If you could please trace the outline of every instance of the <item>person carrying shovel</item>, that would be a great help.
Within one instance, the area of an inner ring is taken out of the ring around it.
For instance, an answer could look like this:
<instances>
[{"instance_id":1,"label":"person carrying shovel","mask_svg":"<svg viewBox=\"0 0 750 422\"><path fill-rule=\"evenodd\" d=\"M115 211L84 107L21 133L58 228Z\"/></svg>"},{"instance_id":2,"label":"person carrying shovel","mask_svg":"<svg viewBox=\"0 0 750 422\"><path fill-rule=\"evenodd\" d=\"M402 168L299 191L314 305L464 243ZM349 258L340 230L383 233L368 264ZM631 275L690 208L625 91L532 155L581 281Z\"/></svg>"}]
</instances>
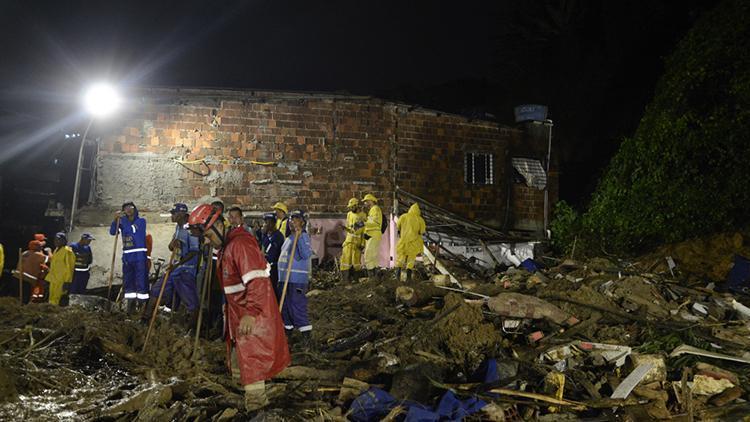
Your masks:
<instances>
[{"instance_id":1,"label":"person carrying shovel","mask_svg":"<svg viewBox=\"0 0 750 422\"><path fill-rule=\"evenodd\" d=\"M173 291L176 292L176 300L184 304L188 313L188 327L194 327L196 322L199 303L196 282L197 265L199 256L201 252L199 238L190 234L187 224L188 220L188 206L182 203L176 203L170 212L172 222L176 223L175 234L169 245L170 251L174 252L174 260L170 263L169 276L164 287L165 311L177 310L177 303L172 303ZM152 314L153 307L162 287L162 278L153 284L150 295L150 300L143 317L146 318Z\"/></svg>"},{"instance_id":2,"label":"person carrying shovel","mask_svg":"<svg viewBox=\"0 0 750 422\"><path fill-rule=\"evenodd\" d=\"M302 211L296 210L291 215L291 232L289 237L284 241L278 263L280 289L282 293L281 298L281 311L284 322L284 327L289 335L295 328L303 335L303 346L308 347L312 345L311 336L312 326L309 320L307 307L308 301L306 296L311 269L311 260L312 252L309 235L305 230L306 221Z\"/></svg>"},{"instance_id":3,"label":"person carrying shovel","mask_svg":"<svg viewBox=\"0 0 750 422\"><path fill-rule=\"evenodd\" d=\"M138 210L133 202L127 202L122 205L121 211L116 213L110 228L110 235L115 236L119 230L122 236L122 262L124 298L127 302L127 310L129 314L134 312L137 305L141 305L148 301L149 297L147 270L147 255L146 234L147 224L144 218L139 217Z\"/></svg>"},{"instance_id":4,"label":"person carrying shovel","mask_svg":"<svg viewBox=\"0 0 750 422\"><path fill-rule=\"evenodd\" d=\"M189 228L193 236L201 236L214 247L220 248L218 274L226 298L225 317L225 329L227 345L227 365L233 376L238 372L245 392L245 406L247 411L254 411L266 406L269 402L264 381L270 379L289 365L291 360L278 306L270 281L270 267L252 234L240 227L232 229L225 237L219 220L220 214L209 204L201 204L192 211L188 220Z\"/></svg>"}]
</instances>

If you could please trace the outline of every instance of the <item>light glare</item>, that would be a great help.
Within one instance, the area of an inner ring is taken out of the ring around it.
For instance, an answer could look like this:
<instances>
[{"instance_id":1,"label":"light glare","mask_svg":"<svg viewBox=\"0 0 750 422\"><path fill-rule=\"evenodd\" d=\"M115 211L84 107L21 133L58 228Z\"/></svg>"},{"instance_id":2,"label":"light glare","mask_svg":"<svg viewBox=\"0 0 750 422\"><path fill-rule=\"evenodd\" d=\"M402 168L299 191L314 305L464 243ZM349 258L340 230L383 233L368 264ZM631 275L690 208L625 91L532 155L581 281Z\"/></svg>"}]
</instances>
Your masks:
<instances>
[{"instance_id":1,"label":"light glare","mask_svg":"<svg viewBox=\"0 0 750 422\"><path fill-rule=\"evenodd\" d=\"M120 98L117 92L112 86L103 83L91 86L84 96L84 103L87 111L94 116L102 117L112 113L113 111L117 109L120 103Z\"/></svg>"}]
</instances>

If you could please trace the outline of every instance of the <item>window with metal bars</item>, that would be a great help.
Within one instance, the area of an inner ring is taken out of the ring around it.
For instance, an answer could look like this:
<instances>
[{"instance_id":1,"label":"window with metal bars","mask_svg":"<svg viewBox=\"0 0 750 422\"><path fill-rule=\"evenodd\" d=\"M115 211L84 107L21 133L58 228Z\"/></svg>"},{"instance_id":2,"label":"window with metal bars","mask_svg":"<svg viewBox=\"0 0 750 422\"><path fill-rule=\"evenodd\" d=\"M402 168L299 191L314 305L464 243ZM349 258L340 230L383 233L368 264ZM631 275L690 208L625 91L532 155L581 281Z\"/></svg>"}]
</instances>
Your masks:
<instances>
[{"instance_id":1,"label":"window with metal bars","mask_svg":"<svg viewBox=\"0 0 750 422\"><path fill-rule=\"evenodd\" d=\"M465 155L465 183L472 185L490 185L494 184L494 159L493 154L488 153L468 152Z\"/></svg>"}]
</instances>

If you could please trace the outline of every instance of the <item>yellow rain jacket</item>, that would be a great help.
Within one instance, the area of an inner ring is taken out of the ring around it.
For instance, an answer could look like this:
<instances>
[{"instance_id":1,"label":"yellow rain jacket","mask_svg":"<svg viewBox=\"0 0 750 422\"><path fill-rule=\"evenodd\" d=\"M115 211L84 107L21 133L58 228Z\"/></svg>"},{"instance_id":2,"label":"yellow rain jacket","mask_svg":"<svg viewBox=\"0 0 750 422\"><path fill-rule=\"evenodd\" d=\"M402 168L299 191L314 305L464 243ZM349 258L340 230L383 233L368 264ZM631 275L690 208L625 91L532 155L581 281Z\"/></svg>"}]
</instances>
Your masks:
<instances>
[{"instance_id":1,"label":"yellow rain jacket","mask_svg":"<svg viewBox=\"0 0 750 422\"><path fill-rule=\"evenodd\" d=\"M397 260L397 266L402 267L405 261L408 269L413 267L416 256L422 253L424 245L422 236L426 230L426 225L424 220L421 216L421 212L417 203L415 203L410 207L409 211L401 216L396 224L400 234L396 248Z\"/></svg>"},{"instance_id":2,"label":"yellow rain jacket","mask_svg":"<svg viewBox=\"0 0 750 422\"><path fill-rule=\"evenodd\" d=\"M382 220L383 215L380 207L376 204L370 208L367 216L367 220L365 221L364 232L366 234L371 238L380 239L382 236L381 230Z\"/></svg>"},{"instance_id":3,"label":"yellow rain jacket","mask_svg":"<svg viewBox=\"0 0 750 422\"><path fill-rule=\"evenodd\" d=\"M45 280L50 284L49 291L49 302L58 306L63 293L63 284L72 282L73 275L75 264L75 254L70 246L65 246L54 251L49 264L50 268Z\"/></svg>"},{"instance_id":4,"label":"yellow rain jacket","mask_svg":"<svg viewBox=\"0 0 750 422\"><path fill-rule=\"evenodd\" d=\"M363 212L357 212L349 211L347 215L347 222L345 227L347 234L343 246L340 268L341 271L347 271L353 267L357 272L361 267L361 262L362 248L364 244L364 240L363 235L364 231L364 227L356 228L354 226L358 221L365 222L367 215Z\"/></svg>"}]
</instances>

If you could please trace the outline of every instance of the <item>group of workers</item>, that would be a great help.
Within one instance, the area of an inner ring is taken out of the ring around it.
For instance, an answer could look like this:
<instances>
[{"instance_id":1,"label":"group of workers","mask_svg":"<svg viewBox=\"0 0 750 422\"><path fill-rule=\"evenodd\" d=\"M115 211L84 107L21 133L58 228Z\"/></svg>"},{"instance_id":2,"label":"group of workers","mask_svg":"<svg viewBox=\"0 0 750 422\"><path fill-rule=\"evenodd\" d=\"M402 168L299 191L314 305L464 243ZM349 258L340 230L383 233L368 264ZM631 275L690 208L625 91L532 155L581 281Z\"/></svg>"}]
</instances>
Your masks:
<instances>
[{"instance_id":1,"label":"group of workers","mask_svg":"<svg viewBox=\"0 0 750 422\"><path fill-rule=\"evenodd\" d=\"M364 263L368 277L382 277L382 270L379 266L379 256L381 239L387 227L387 223L381 209L377 204L377 198L371 194L366 194L363 199L364 208L357 198L351 198L347 205L348 211L345 224L346 236L343 246L340 264L340 272L344 281L349 281L353 273L358 273L362 266L362 256L364 251ZM396 277L401 280L402 269L406 268L406 281L411 281L417 256L421 254L424 246L423 237L426 231L426 225L418 205L414 203L407 212L397 220L396 227L399 234L399 238L396 248Z\"/></svg>"},{"instance_id":2,"label":"group of workers","mask_svg":"<svg viewBox=\"0 0 750 422\"><path fill-rule=\"evenodd\" d=\"M171 312L183 304L186 309L190 326L195 326L197 312L201 305L198 292L210 282L212 273L222 290L224 334L227 342L227 364L230 371L244 385L246 409L255 410L268 403L265 382L290 364L288 341L296 328L302 346L311 346L312 325L307 310L307 295L313 254L305 213L299 209L290 213L284 202L275 203L272 211L263 215L263 225L252 227L246 223L241 208L230 208L225 216L223 203L217 201L210 204L201 204L190 212L184 203L176 203L170 212L176 230L168 247L172 254L164 276L149 286L148 271L150 250L147 237L147 223L133 202L126 202L115 216L109 231L112 236L120 236L122 243L122 290L128 314L142 308L144 318L153 313L159 299L162 311ZM58 304L65 284L70 284L70 293L85 293L93 256L89 244L95 237L85 232L79 242L68 245L65 233L55 235L55 250L45 252L44 236L31 241L22 258L23 276L32 281L46 280L49 287L49 302ZM374 195L367 193L361 202L356 198L349 199L340 269L344 281L362 269L362 257L368 276L380 278L379 257L380 245L387 223ZM416 257L422 252L425 227L418 205L414 204L396 223L400 236L396 250L397 277L405 267L407 280L411 279Z\"/></svg>"},{"instance_id":3,"label":"group of workers","mask_svg":"<svg viewBox=\"0 0 750 422\"><path fill-rule=\"evenodd\" d=\"M85 293L88 284L93 256L90 244L95 237L89 233L83 233L79 241L68 244L67 235L63 232L58 232L54 238L54 249L47 247L45 234L35 234L34 239L29 242L27 250L23 252L20 258L20 269L14 271L16 277L24 281L31 286L30 301L36 303L46 301L52 304L59 305L64 293L79 294Z\"/></svg>"}]
</instances>

